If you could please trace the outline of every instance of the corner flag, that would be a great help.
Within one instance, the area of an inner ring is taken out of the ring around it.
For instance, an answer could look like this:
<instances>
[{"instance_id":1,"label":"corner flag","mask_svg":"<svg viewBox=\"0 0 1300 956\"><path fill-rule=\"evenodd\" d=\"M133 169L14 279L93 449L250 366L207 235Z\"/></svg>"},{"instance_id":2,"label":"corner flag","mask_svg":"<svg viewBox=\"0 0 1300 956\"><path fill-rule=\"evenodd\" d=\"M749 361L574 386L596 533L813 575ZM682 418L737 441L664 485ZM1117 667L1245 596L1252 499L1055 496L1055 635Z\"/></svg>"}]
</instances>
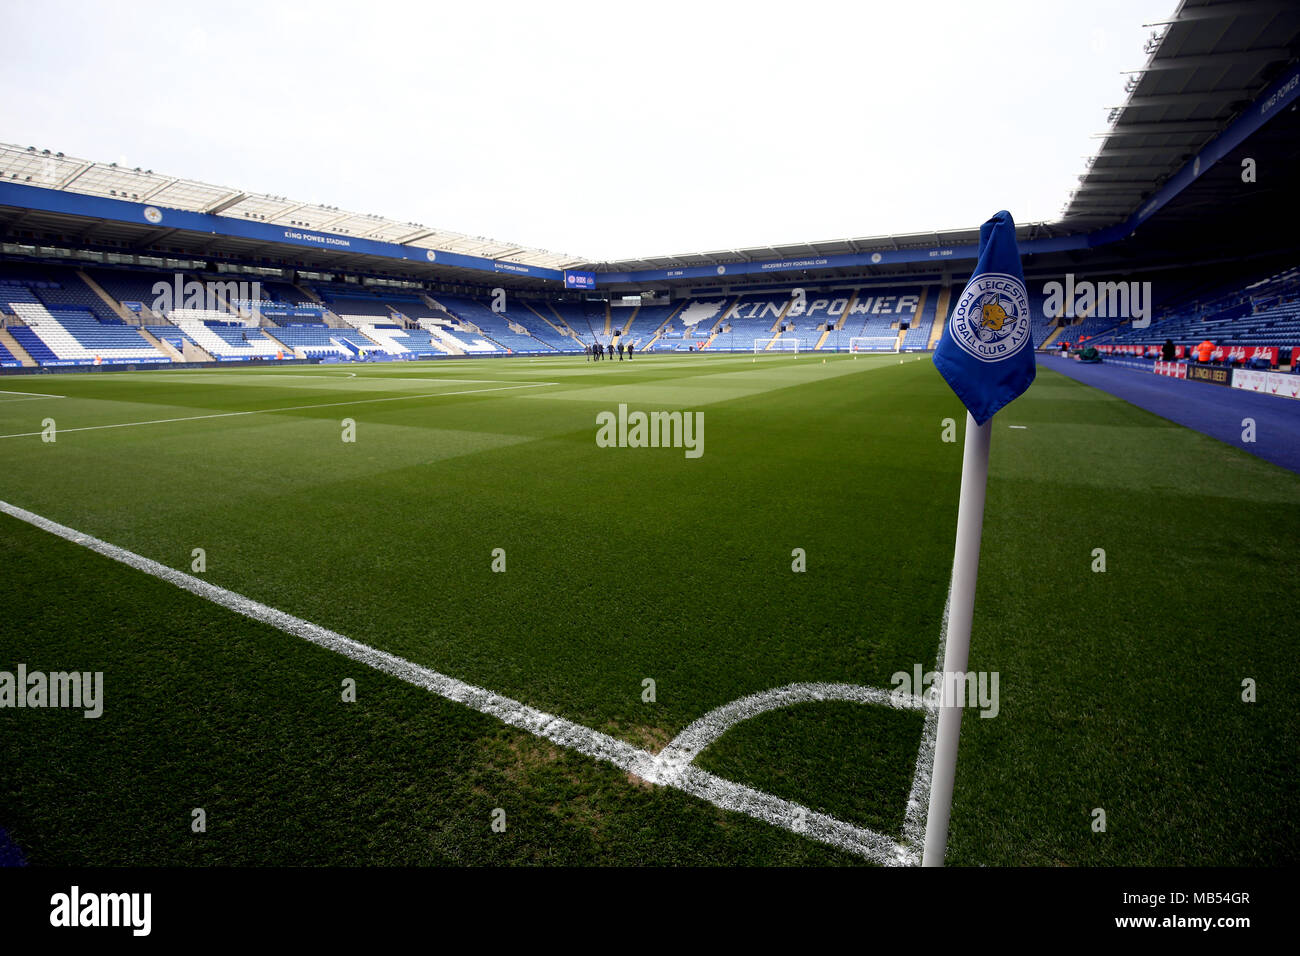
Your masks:
<instances>
[{"instance_id":1,"label":"corner flag","mask_svg":"<svg viewBox=\"0 0 1300 956\"><path fill-rule=\"evenodd\" d=\"M996 412L1024 392L1034 380L1035 372L1029 302L1018 252L1014 223L1008 211L1000 211L981 226L978 260L973 273L957 302L934 355L933 363L979 425L985 424Z\"/></svg>"},{"instance_id":2,"label":"corner flag","mask_svg":"<svg viewBox=\"0 0 1300 956\"><path fill-rule=\"evenodd\" d=\"M992 416L1024 392L1035 377L1030 308L1016 243L1014 221L1009 213L1002 210L981 226L977 265L956 304L934 356L934 365L968 410L942 684L922 866L942 866L946 847L962 711L955 689L964 683L953 676L966 673L983 522Z\"/></svg>"}]
</instances>

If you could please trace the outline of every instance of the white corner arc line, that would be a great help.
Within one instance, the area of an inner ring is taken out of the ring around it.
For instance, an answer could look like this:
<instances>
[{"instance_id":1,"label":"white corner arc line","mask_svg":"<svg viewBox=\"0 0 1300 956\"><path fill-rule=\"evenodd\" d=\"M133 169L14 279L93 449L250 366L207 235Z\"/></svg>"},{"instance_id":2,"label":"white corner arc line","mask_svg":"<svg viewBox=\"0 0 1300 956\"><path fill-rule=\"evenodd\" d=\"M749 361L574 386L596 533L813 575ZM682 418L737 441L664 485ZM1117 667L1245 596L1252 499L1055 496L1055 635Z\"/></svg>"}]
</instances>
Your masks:
<instances>
[{"instance_id":1,"label":"white corner arc line","mask_svg":"<svg viewBox=\"0 0 1300 956\"><path fill-rule=\"evenodd\" d=\"M784 799L713 775L693 765L682 766L608 735L417 664L332 631L0 500L0 512L189 592L243 616L265 624L538 736L558 745L611 764L654 783L673 787L703 799L722 809L738 812L858 855L882 865L914 865L919 858L912 843L901 844L873 830L848 823Z\"/></svg>"},{"instance_id":2,"label":"white corner arc line","mask_svg":"<svg viewBox=\"0 0 1300 956\"><path fill-rule=\"evenodd\" d=\"M661 751L660 756L671 763L683 765L690 763L706 748L737 724L765 712L803 703L838 701L872 704L907 710L924 710L924 699L915 695L894 695L882 689L850 684L824 683L793 684L747 696L712 710L683 730Z\"/></svg>"},{"instance_id":3,"label":"white corner arc line","mask_svg":"<svg viewBox=\"0 0 1300 956\"><path fill-rule=\"evenodd\" d=\"M58 434L192 421L288 412L313 409L463 395L468 395L522 388L541 387L560 383L543 382L507 385L494 388L461 390L456 391L321 403L279 408L249 410L123 423L113 423L100 425L60 428ZM43 433L35 432L0 435L0 439L35 437Z\"/></svg>"}]
</instances>

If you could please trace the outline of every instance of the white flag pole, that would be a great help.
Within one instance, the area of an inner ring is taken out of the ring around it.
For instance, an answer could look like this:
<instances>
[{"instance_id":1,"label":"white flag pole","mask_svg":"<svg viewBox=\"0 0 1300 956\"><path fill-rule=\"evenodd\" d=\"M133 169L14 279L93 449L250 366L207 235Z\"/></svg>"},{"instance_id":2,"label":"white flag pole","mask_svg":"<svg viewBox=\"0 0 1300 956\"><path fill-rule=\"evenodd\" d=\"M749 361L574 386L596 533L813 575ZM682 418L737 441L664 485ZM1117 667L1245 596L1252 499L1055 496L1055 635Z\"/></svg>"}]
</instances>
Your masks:
<instances>
[{"instance_id":1,"label":"white flag pole","mask_svg":"<svg viewBox=\"0 0 1300 956\"><path fill-rule=\"evenodd\" d=\"M968 412L966 426L960 496L939 717L922 862L923 866L943 866L946 847L962 712L961 702L954 699L957 682L951 675L965 672L968 664L970 635L977 578L984 511L992 419L979 427Z\"/></svg>"}]
</instances>

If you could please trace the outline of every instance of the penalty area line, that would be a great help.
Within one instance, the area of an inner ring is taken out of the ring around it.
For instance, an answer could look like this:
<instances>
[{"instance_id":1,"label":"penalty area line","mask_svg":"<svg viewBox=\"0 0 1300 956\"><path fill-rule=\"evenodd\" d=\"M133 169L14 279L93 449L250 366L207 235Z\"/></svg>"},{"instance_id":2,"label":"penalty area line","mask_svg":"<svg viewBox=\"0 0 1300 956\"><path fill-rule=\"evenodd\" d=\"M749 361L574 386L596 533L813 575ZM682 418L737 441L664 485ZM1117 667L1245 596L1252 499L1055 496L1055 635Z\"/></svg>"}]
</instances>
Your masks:
<instances>
[{"instance_id":1,"label":"penalty area line","mask_svg":"<svg viewBox=\"0 0 1300 956\"><path fill-rule=\"evenodd\" d=\"M848 823L787 800L714 775L684 761L695 741L680 739L675 752L652 753L592 729L383 651L120 547L0 500L0 511L41 530L168 583L222 607L489 716L562 747L610 764L652 783L672 787L703 799L726 811L738 812L887 866L914 864L909 847L873 830ZM790 701L824 698L816 685L797 685L781 689ZM754 700L746 699L744 707L754 707ZM842 685L824 685L839 691ZM730 708L725 723L732 721Z\"/></svg>"}]
</instances>

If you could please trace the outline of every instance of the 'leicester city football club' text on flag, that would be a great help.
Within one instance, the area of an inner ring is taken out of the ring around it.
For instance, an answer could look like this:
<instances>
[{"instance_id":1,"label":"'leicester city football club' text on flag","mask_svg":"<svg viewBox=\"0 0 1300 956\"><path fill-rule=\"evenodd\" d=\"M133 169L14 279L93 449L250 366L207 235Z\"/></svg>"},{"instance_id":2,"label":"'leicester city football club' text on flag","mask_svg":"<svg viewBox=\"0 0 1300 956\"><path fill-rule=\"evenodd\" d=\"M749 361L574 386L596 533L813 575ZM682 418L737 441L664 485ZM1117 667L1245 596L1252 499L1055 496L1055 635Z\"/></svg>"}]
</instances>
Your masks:
<instances>
[{"instance_id":1,"label":"'leicester city football club' text on flag","mask_svg":"<svg viewBox=\"0 0 1300 956\"><path fill-rule=\"evenodd\" d=\"M982 225L977 265L954 308L933 358L936 368L969 411L979 426L1026 390L1035 378L1030 308L1011 215L1002 210Z\"/></svg>"}]
</instances>

